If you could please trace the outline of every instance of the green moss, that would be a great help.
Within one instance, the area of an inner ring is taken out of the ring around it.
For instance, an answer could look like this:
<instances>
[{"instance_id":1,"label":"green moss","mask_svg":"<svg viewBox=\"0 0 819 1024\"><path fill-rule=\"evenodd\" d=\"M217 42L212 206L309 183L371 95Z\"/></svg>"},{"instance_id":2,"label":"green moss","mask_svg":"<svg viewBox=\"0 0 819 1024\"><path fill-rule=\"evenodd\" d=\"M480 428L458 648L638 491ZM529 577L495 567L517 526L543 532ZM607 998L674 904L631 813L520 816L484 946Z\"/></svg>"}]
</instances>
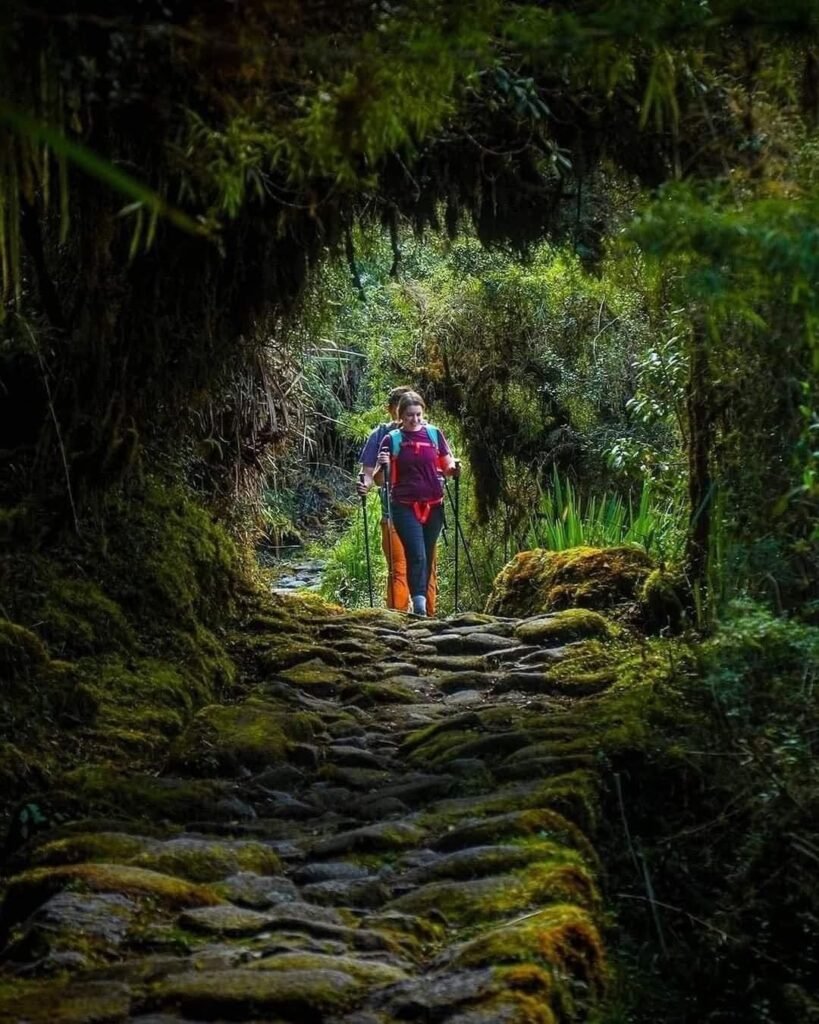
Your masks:
<instances>
[{"instance_id":1,"label":"green moss","mask_svg":"<svg viewBox=\"0 0 819 1024\"><path fill-rule=\"evenodd\" d=\"M81 579L56 578L52 580L40 611L41 621L39 628L53 650L74 656L133 648L135 639L133 631L119 605L104 594L100 587L91 580Z\"/></svg>"},{"instance_id":2,"label":"green moss","mask_svg":"<svg viewBox=\"0 0 819 1024\"><path fill-rule=\"evenodd\" d=\"M154 989L148 1007L175 1007L186 1017L203 1015L212 1019L242 1020L283 1015L292 1020L315 1021L323 1020L325 1016L349 1008L360 994L364 987L348 974L339 971L318 969L278 971L253 968L237 968L226 970L174 976L158 984Z\"/></svg>"},{"instance_id":3,"label":"green moss","mask_svg":"<svg viewBox=\"0 0 819 1024\"><path fill-rule=\"evenodd\" d=\"M556 643L561 644L593 637L607 639L615 635L616 630L607 619L598 613L586 608L568 608L553 614L546 618L535 619L523 622L515 629L515 636L527 643Z\"/></svg>"},{"instance_id":4,"label":"green moss","mask_svg":"<svg viewBox=\"0 0 819 1024\"><path fill-rule=\"evenodd\" d=\"M179 840L155 844L149 849L132 858L132 863L152 870L177 876L196 882L214 882L240 872L251 872L262 875L278 874L281 870L281 861L274 851L260 843L251 841L235 842L183 838Z\"/></svg>"},{"instance_id":5,"label":"green moss","mask_svg":"<svg viewBox=\"0 0 819 1024\"><path fill-rule=\"evenodd\" d=\"M148 774L119 775L106 764L75 769L65 774L62 781L69 791L72 803L76 806L124 814L134 819L149 819L155 822L167 821L182 822L214 815L214 806L224 791L224 784L215 781L170 779Z\"/></svg>"},{"instance_id":6,"label":"green moss","mask_svg":"<svg viewBox=\"0 0 819 1024\"><path fill-rule=\"evenodd\" d=\"M565 848L558 843L536 837L524 842L475 847L451 854L432 864L421 872L426 881L447 880L468 880L520 869L536 861L559 857L565 852Z\"/></svg>"},{"instance_id":7,"label":"green moss","mask_svg":"<svg viewBox=\"0 0 819 1024\"><path fill-rule=\"evenodd\" d=\"M322 659L316 658L293 666L280 672L280 677L292 685L323 697L335 696L340 688L346 681L347 677L341 672L328 666Z\"/></svg>"},{"instance_id":8,"label":"green moss","mask_svg":"<svg viewBox=\"0 0 819 1024\"><path fill-rule=\"evenodd\" d=\"M12 982L0 985L0 1020L10 1022L25 1022L29 1024L106 1024L127 1019L130 1003L130 994L126 986L110 982L91 982L72 984L60 981Z\"/></svg>"},{"instance_id":9,"label":"green moss","mask_svg":"<svg viewBox=\"0 0 819 1024\"><path fill-rule=\"evenodd\" d=\"M574 904L561 903L544 909L520 921L513 921L484 932L462 946L456 952L452 962L460 967L471 968L529 962L555 969L561 974L581 979L591 990L599 993L602 989L606 972L603 942L593 917L588 911Z\"/></svg>"},{"instance_id":10,"label":"green moss","mask_svg":"<svg viewBox=\"0 0 819 1024\"><path fill-rule=\"evenodd\" d=\"M517 871L469 881L444 881L427 883L395 900L387 907L404 912L426 914L433 910L443 914L451 925L462 927L524 913L548 902L564 902L589 907L599 905L599 895L590 872L573 850L555 848L550 857Z\"/></svg>"},{"instance_id":11,"label":"green moss","mask_svg":"<svg viewBox=\"0 0 819 1024\"><path fill-rule=\"evenodd\" d=\"M520 553L502 569L496 578L485 610L493 614L526 617L573 607L600 609L612 608L636 602L643 584L654 567L653 560L639 548L625 547L600 549L587 547L578 547L561 551L533 550Z\"/></svg>"},{"instance_id":12,"label":"green moss","mask_svg":"<svg viewBox=\"0 0 819 1024\"><path fill-rule=\"evenodd\" d=\"M439 801L432 812L424 820L437 827L455 825L456 834L461 827L454 823L466 817L471 819L483 815L491 816L489 832L483 831L481 822L465 827L467 831L473 827L481 837L481 842L493 842L495 838L491 830L494 822L500 827L506 825L503 818L528 811L554 810L590 831L596 824L599 812L598 803L599 778L596 772L579 768L572 771L538 780L512 784L495 790L486 795L467 800L459 799Z\"/></svg>"},{"instance_id":13,"label":"green moss","mask_svg":"<svg viewBox=\"0 0 819 1024\"><path fill-rule=\"evenodd\" d=\"M240 705L231 706L213 705L201 709L170 752L170 764L179 769L197 774L208 774L214 772L236 772L242 769L260 769L285 760L293 742L309 741L321 722L310 714L284 711L277 705L250 697Z\"/></svg>"},{"instance_id":14,"label":"green moss","mask_svg":"<svg viewBox=\"0 0 819 1024\"><path fill-rule=\"evenodd\" d=\"M34 866L70 864L99 861L129 864L196 882L213 882L241 871L264 875L278 874L282 868L279 858L269 847L254 841L207 840L189 836L164 841L116 832L74 833L38 847L31 859Z\"/></svg>"},{"instance_id":15,"label":"green moss","mask_svg":"<svg viewBox=\"0 0 819 1024\"><path fill-rule=\"evenodd\" d=\"M399 968L373 960L364 960L348 956L341 956L305 951L299 952L283 953L260 960L252 965L253 969L265 971L304 970L328 970L339 971L370 987L378 985L392 984L407 978L406 972Z\"/></svg>"},{"instance_id":16,"label":"green moss","mask_svg":"<svg viewBox=\"0 0 819 1024\"><path fill-rule=\"evenodd\" d=\"M460 756L463 749L476 738L475 733L471 731L459 730L437 732L412 752L409 759L414 765L424 765L439 766Z\"/></svg>"},{"instance_id":17,"label":"green moss","mask_svg":"<svg viewBox=\"0 0 819 1024\"><path fill-rule=\"evenodd\" d=\"M582 696L602 691L616 682L618 677L617 668L621 655L621 651L614 651L610 645L605 644L598 640L585 640L571 646L561 660L550 666L543 672L546 685L562 693L577 696Z\"/></svg>"},{"instance_id":18,"label":"green moss","mask_svg":"<svg viewBox=\"0 0 819 1024\"><path fill-rule=\"evenodd\" d=\"M167 646L166 660L172 658L182 660L186 677L195 681L197 689L208 695L208 699L230 692L237 678L237 670L236 665L214 633L199 623L194 623L184 630L176 630L171 633Z\"/></svg>"},{"instance_id":19,"label":"green moss","mask_svg":"<svg viewBox=\"0 0 819 1024\"><path fill-rule=\"evenodd\" d=\"M553 995L553 985L551 977L547 972L530 965L523 965L519 967L499 969L494 973L495 980L501 984L504 990L479 1004L485 1020L501 1020L510 1024L556 1024L564 1019L563 1015L556 1016L549 1002Z\"/></svg>"},{"instance_id":20,"label":"green moss","mask_svg":"<svg viewBox=\"0 0 819 1024\"><path fill-rule=\"evenodd\" d=\"M295 640L287 638L256 637L255 652L259 671L277 673L304 663L317 661L325 665L336 666L340 665L343 659L335 650L304 640Z\"/></svg>"},{"instance_id":21,"label":"green moss","mask_svg":"<svg viewBox=\"0 0 819 1024\"><path fill-rule=\"evenodd\" d=\"M433 847L445 851L463 849L473 846L496 843L503 840L523 839L534 836L566 844L579 852L587 863L594 864L597 858L593 848L582 830L558 811L542 807L528 810L516 810L486 818L480 821L446 827ZM422 822L431 826L435 823L424 818Z\"/></svg>"},{"instance_id":22,"label":"green moss","mask_svg":"<svg viewBox=\"0 0 819 1024\"><path fill-rule=\"evenodd\" d=\"M215 522L213 516L180 488L173 488L154 480L147 484L140 509L129 517L137 573L134 582L139 584L138 598L143 610L153 617L163 614L177 622L195 618L205 624L223 619L233 606L236 588L241 572L241 563L237 549L225 530Z\"/></svg>"},{"instance_id":23,"label":"green moss","mask_svg":"<svg viewBox=\"0 0 819 1024\"><path fill-rule=\"evenodd\" d=\"M212 680L202 677L187 665L165 659L133 657L126 662L116 655L103 658L85 658L66 670L68 676L73 678L72 685L64 692L63 703L71 707L84 700L94 712L93 716L86 714L85 719L95 718L99 748L115 757L118 749L147 753L164 749L173 738L178 735L197 707L213 698Z\"/></svg>"},{"instance_id":24,"label":"green moss","mask_svg":"<svg viewBox=\"0 0 819 1024\"><path fill-rule=\"evenodd\" d=\"M214 890L157 872L133 866L104 862L92 863L84 863L34 868L14 877L9 881L2 909L3 926L8 927L26 918L45 901L68 886L81 891L110 892L149 899L155 904L171 909L215 905L221 901Z\"/></svg>"},{"instance_id":25,"label":"green moss","mask_svg":"<svg viewBox=\"0 0 819 1024\"><path fill-rule=\"evenodd\" d=\"M6 681L23 685L29 681L41 670L48 660L48 655L45 647L39 637L29 630L6 619L0 619L0 678Z\"/></svg>"},{"instance_id":26,"label":"green moss","mask_svg":"<svg viewBox=\"0 0 819 1024\"><path fill-rule=\"evenodd\" d=\"M78 664L59 660L49 661L41 675L43 691L51 711L62 725L88 724L96 719L100 703L99 690L95 679L89 679Z\"/></svg>"},{"instance_id":27,"label":"green moss","mask_svg":"<svg viewBox=\"0 0 819 1024\"><path fill-rule=\"evenodd\" d=\"M400 684L387 682L375 683L355 683L345 684L341 689L339 695L343 702L364 708L368 708L386 704L394 704L409 705L416 702L417 696L410 688Z\"/></svg>"},{"instance_id":28,"label":"green moss","mask_svg":"<svg viewBox=\"0 0 819 1024\"><path fill-rule=\"evenodd\" d=\"M662 566L653 570L645 580L639 595L645 625L651 628L677 631L684 620L686 607L690 602L689 588L682 572L678 570L670 570Z\"/></svg>"},{"instance_id":29,"label":"green moss","mask_svg":"<svg viewBox=\"0 0 819 1024\"><path fill-rule=\"evenodd\" d=\"M662 688L671 675L678 673L687 656L686 648L674 641L654 639L635 647L628 647L609 651L617 681L603 693L565 714L566 723L595 735L598 750L605 756L613 756L622 749L651 748L657 743L652 720L666 721L672 713L679 729L686 714L695 722L693 712L678 701L672 711L667 707Z\"/></svg>"},{"instance_id":30,"label":"green moss","mask_svg":"<svg viewBox=\"0 0 819 1024\"><path fill-rule=\"evenodd\" d=\"M144 850L151 841L145 837L128 835L123 833L99 832L72 834L46 843L36 849L30 859L32 865L37 867L71 864L96 861L119 862L130 860Z\"/></svg>"},{"instance_id":31,"label":"green moss","mask_svg":"<svg viewBox=\"0 0 819 1024\"><path fill-rule=\"evenodd\" d=\"M434 738L446 732L457 731L474 735L474 731L482 729L483 725L481 718L474 713L447 718L412 733L405 739L401 746L402 755L410 754L415 750Z\"/></svg>"}]
</instances>

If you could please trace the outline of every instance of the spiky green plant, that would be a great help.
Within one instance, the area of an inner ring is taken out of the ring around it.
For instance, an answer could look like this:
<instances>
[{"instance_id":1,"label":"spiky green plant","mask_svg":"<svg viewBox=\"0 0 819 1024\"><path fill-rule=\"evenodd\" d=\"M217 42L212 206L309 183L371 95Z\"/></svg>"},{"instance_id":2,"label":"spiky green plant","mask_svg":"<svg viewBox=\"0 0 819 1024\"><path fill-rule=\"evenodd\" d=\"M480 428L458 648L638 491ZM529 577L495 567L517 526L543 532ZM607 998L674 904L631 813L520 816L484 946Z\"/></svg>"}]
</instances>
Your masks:
<instances>
[{"instance_id":1,"label":"spiky green plant","mask_svg":"<svg viewBox=\"0 0 819 1024\"><path fill-rule=\"evenodd\" d=\"M674 560L680 554L684 537L684 509L673 499L662 502L653 495L651 479L644 479L637 502L618 494L606 493L585 498L579 495L569 479L563 478L554 469L549 490L539 487L539 503L529 519L528 527L523 537L522 548L544 547L554 551L579 546L597 546L601 547L634 544L664 560Z\"/></svg>"}]
</instances>

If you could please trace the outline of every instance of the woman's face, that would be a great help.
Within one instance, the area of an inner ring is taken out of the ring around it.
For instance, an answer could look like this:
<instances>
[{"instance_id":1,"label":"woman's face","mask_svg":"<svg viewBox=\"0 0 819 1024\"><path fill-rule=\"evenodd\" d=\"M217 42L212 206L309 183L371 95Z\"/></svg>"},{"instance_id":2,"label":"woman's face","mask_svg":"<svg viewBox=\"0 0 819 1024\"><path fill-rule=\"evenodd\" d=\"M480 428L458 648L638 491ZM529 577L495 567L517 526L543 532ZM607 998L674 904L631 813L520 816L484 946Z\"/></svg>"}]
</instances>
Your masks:
<instances>
[{"instance_id":1,"label":"woman's face","mask_svg":"<svg viewBox=\"0 0 819 1024\"><path fill-rule=\"evenodd\" d=\"M401 415L401 426L405 429L412 431L419 429L422 424L424 411L422 405L414 404L406 407Z\"/></svg>"}]
</instances>

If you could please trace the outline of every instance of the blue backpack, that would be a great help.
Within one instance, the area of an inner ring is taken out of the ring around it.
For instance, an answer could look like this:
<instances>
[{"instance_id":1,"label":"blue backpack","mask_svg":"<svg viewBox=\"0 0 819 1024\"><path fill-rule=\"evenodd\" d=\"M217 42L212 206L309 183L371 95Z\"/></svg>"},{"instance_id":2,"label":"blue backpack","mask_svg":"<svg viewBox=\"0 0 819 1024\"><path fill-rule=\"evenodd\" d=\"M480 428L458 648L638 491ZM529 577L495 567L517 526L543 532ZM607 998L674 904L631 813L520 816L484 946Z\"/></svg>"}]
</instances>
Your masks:
<instances>
[{"instance_id":1,"label":"blue backpack","mask_svg":"<svg viewBox=\"0 0 819 1024\"><path fill-rule=\"evenodd\" d=\"M394 429L389 432L391 457L394 459L398 456L402 441L401 429ZM439 432L438 428L430 424L424 424L424 428L427 432L430 440L433 444L440 454Z\"/></svg>"}]
</instances>

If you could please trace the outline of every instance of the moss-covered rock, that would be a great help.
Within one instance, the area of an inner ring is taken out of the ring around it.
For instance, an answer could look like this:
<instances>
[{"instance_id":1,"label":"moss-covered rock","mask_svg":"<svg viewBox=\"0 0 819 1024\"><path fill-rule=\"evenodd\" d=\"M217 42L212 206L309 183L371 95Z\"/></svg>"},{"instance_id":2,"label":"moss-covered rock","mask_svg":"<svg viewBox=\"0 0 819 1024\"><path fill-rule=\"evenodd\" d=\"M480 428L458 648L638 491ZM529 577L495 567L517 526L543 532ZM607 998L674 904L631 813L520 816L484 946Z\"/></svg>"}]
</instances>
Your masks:
<instances>
[{"instance_id":1,"label":"moss-covered rock","mask_svg":"<svg viewBox=\"0 0 819 1024\"><path fill-rule=\"evenodd\" d=\"M252 658L257 673L262 677L266 674L276 674L307 662L319 662L327 666L336 667L343 663L342 657L332 648L314 643L308 638L265 634L260 636L244 636L238 641L246 657Z\"/></svg>"},{"instance_id":2,"label":"moss-covered rock","mask_svg":"<svg viewBox=\"0 0 819 1024\"><path fill-rule=\"evenodd\" d=\"M5 683L21 689L31 684L34 678L48 661L48 653L41 639L31 631L6 619L0 619L0 677Z\"/></svg>"},{"instance_id":3,"label":"moss-covered rock","mask_svg":"<svg viewBox=\"0 0 819 1024\"><path fill-rule=\"evenodd\" d=\"M258 875L273 875L281 872L281 860L271 848L261 843L250 840L233 840L207 839L188 836L183 836L175 839L154 843L131 859L131 863L164 873L172 874L196 882L213 882L241 872L252 872Z\"/></svg>"},{"instance_id":4,"label":"moss-covered rock","mask_svg":"<svg viewBox=\"0 0 819 1024\"><path fill-rule=\"evenodd\" d=\"M460 825L447 827L433 844L433 848L444 852L462 849L473 846L497 843L502 840L511 841L536 835L541 838L554 840L567 845L582 853L585 861L593 864L597 857L589 840L579 827L557 811L544 808L526 810L516 810L477 820L469 820Z\"/></svg>"},{"instance_id":5,"label":"moss-covered rock","mask_svg":"<svg viewBox=\"0 0 819 1024\"><path fill-rule=\"evenodd\" d=\"M328 666L323 659L314 658L295 665L279 673L280 677L292 685L319 697L334 697L347 679L346 674Z\"/></svg>"},{"instance_id":6,"label":"moss-covered rock","mask_svg":"<svg viewBox=\"0 0 819 1024\"><path fill-rule=\"evenodd\" d=\"M345 832L320 840L312 847L311 852L314 856L321 857L340 856L352 853L377 853L398 851L420 845L426 837L423 830L405 822L395 821L366 826Z\"/></svg>"},{"instance_id":7,"label":"moss-covered rock","mask_svg":"<svg viewBox=\"0 0 819 1024\"><path fill-rule=\"evenodd\" d=\"M245 968L196 973L172 977L156 986L148 1002L149 1008L172 1008L180 1010L186 1017L204 1017L208 1019L240 1020L284 1017L288 1019L315 1022L325 1019L325 1015L349 1008L363 989L362 984L349 974L334 970L264 970Z\"/></svg>"},{"instance_id":8,"label":"moss-covered rock","mask_svg":"<svg viewBox=\"0 0 819 1024\"><path fill-rule=\"evenodd\" d=\"M252 872L256 875L271 875L279 873L282 863L273 850L261 843L250 840L208 839L187 835L163 841L143 836L104 832L70 834L44 844L35 850L30 863L40 866L100 861L130 864L197 882L213 882L241 872Z\"/></svg>"},{"instance_id":9,"label":"moss-covered rock","mask_svg":"<svg viewBox=\"0 0 819 1024\"><path fill-rule=\"evenodd\" d=\"M496 578L485 610L493 614L524 617L575 607L597 609L614 609L637 602L643 584L654 568L654 562L643 550L635 547L604 548L579 547L560 551L537 549L520 553L502 569Z\"/></svg>"},{"instance_id":10,"label":"moss-covered rock","mask_svg":"<svg viewBox=\"0 0 819 1024\"><path fill-rule=\"evenodd\" d=\"M666 629L676 633L685 619L686 608L690 603L690 589L681 570L660 566L652 571L645 580L639 594L639 599L643 614L643 621L651 629Z\"/></svg>"},{"instance_id":11,"label":"moss-covered rock","mask_svg":"<svg viewBox=\"0 0 819 1024\"><path fill-rule=\"evenodd\" d=\"M40 629L52 652L77 656L132 648L135 640L134 632L119 604L104 593L98 584L91 580L59 577L51 581L40 613L42 617Z\"/></svg>"},{"instance_id":12,"label":"moss-covered rock","mask_svg":"<svg viewBox=\"0 0 819 1024\"><path fill-rule=\"evenodd\" d=\"M116 955L131 931L140 909L136 901L120 893L99 893L77 892L64 889L39 906L20 929L15 929L12 940L4 951L4 960L19 963L36 963L38 971L45 973L60 973L70 964L88 963Z\"/></svg>"},{"instance_id":13,"label":"moss-covered rock","mask_svg":"<svg viewBox=\"0 0 819 1024\"><path fill-rule=\"evenodd\" d=\"M61 782L68 789L64 799L76 814L86 811L101 811L127 815L135 820L186 822L197 818L216 819L222 817L218 810L218 802L227 793L224 782L208 780L191 780L136 773L128 775L119 774L106 765L75 769L65 774Z\"/></svg>"},{"instance_id":14,"label":"moss-covered rock","mask_svg":"<svg viewBox=\"0 0 819 1024\"><path fill-rule=\"evenodd\" d=\"M62 865L96 861L115 862L128 862L151 846L152 840L147 837L118 832L100 831L101 832L74 833L42 843L30 855L30 864L38 867Z\"/></svg>"},{"instance_id":15,"label":"moss-covered rock","mask_svg":"<svg viewBox=\"0 0 819 1024\"><path fill-rule=\"evenodd\" d=\"M378 961L361 959L350 956L334 955L305 951L278 954L258 961L252 965L252 969L266 971L298 970L303 971L324 970L339 971L368 986L391 984L402 980L407 977L406 972L398 967Z\"/></svg>"},{"instance_id":16,"label":"moss-covered rock","mask_svg":"<svg viewBox=\"0 0 819 1024\"><path fill-rule=\"evenodd\" d=\"M561 854L565 850L560 844L539 838L528 841L506 844L500 844L472 847L447 854L425 866L416 869L409 874L413 881L425 882L443 880L470 880L487 876L502 874L523 868L536 861L546 860Z\"/></svg>"},{"instance_id":17,"label":"moss-covered rock","mask_svg":"<svg viewBox=\"0 0 819 1024\"><path fill-rule=\"evenodd\" d=\"M130 994L126 985L109 981L96 981L72 984L62 981L40 982L17 981L0 985L0 1020L10 1022L24 1022L28 1024L110 1024L127 1020L130 1003Z\"/></svg>"},{"instance_id":18,"label":"moss-covered rock","mask_svg":"<svg viewBox=\"0 0 819 1024\"><path fill-rule=\"evenodd\" d=\"M233 706L211 705L201 709L171 750L169 763L172 768L196 775L217 773L238 774L244 769L259 770L286 759L292 744L309 740L319 723L311 714L283 711L278 705L251 697L241 704Z\"/></svg>"},{"instance_id":19,"label":"moss-covered rock","mask_svg":"<svg viewBox=\"0 0 819 1024\"><path fill-rule=\"evenodd\" d=\"M352 683L344 685L341 689L339 695L344 702L362 708L369 708L384 704L396 704L409 705L415 702L417 697L414 691L400 682L391 680L387 682L359 683Z\"/></svg>"},{"instance_id":20,"label":"moss-covered rock","mask_svg":"<svg viewBox=\"0 0 819 1024\"><path fill-rule=\"evenodd\" d=\"M33 868L11 879L0 912L0 924L4 930L24 919L49 898L69 886L76 891L119 893L137 898L149 899L153 904L171 909L214 905L220 902L217 894L209 888L143 868L119 864L102 862L61 865Z\"/></svg>"},{"instance_id":21,"label":"moss-covered rock","mask_svg":"<svg viewBox=\"0 0 819 1024\"><path fill-rule=\"evenodd\" d=\"M216 905L189 909L180 915L178 923L181 928L210 935L219 935L237 938L255 935L264 930L270 923L269 917L262 913L253 909L235 906L231 903L221 903Z\"/></svg>"},{"instance_id":22,"label":"moss-covered rock","mask_svg":"<svg viewBox=\"0 0 819 1024\"><path fill-rule=\"evenodd\" d=\"M515 920L486 931L455 949L452 954L452 963L461 967L478 967L525 962L536 963L568 976L580 977L590 989L599 993L603 986L606 970L602 938L593 916L585 909L574 904L556 904L528 916L523 920Z\"/></svg>"},{"instance_id":23,"label":"moss-covered rock","mask_svg":"<svg viewBox=\"0 0 819 1024\"><path fill-rule=\"evenodd\" d=\"M433 910L442 914L451 925L461 927L524 913L550 902L563 902L586 907L596 906L599 902L599 895L590 871L575 852L565 848L554 847L550 856L518 871L465 881L437 881L428 883L392 901L387 908L423 915Z\"/></svg>"},{"instance_id":24,"label":"moss-covered rock","mask_svg":"<svg viewBox=\"0 0 819 1024\"><path fill-rule=\"evenodd\" d=\"M526 620L518 625L515 630L515 636L523 642L531 644L550 644L559 645L594 637L608 639L617 631L606 618L598 613L586 608L569 608L545 617Z\"/></svg>"},{"instance_id":25,"label":"moss-covered rock","mask_svg":"<svg viewBox=\"0 0 819 1024\"><path fill-rule=\"evenodd\" d=\"M472 813L489 815L501 813L514 808L535 810L544 808L557 810L590 834L596 827L599 815L599 796L600 782L596 772L582 769L575 770L541 780L535 779L502 787L473 802Z\"/></svg>"}]
</instances>

